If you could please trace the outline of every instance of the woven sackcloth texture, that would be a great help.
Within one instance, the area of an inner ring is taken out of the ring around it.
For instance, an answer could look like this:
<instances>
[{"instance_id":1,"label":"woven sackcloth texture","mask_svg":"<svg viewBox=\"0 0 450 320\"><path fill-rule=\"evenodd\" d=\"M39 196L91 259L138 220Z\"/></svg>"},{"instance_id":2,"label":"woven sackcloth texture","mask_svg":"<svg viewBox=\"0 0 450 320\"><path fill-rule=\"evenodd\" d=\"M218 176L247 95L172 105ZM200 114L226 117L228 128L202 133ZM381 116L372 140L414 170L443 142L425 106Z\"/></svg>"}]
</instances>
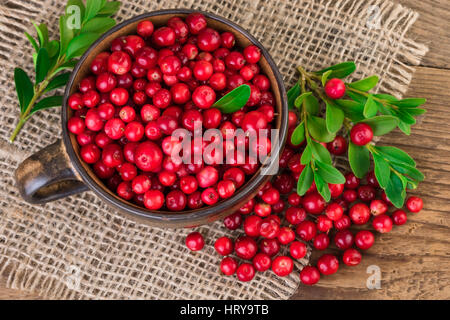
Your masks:
<instances>
[{"instance_id":1,"label":"woven sackcloth texture","mask_svg":"<svg viewBox=\"0 0 450 320\"><path fill-rule=\"evenodd\" d=\"M7 142L18 117L18 105L13 83L13 68L18 65L32 74L32 50L22 32L32 32L32 21L47 23L54 39L57 35L58 17L62 12L65 1L53 0L2 0L0 4L0 183L0 275L8 287L32 291L49 299L121 299L126 298L171 299L287 299L296 291L299 283L298 271L308 260L300 261L291 277L277 278L270 271L260 274L249 284L241 284L232 277L221 276L218 270L219 256L214 252L212 240L229 233L220 222L199 228L208 243L203 251L191 254L184 246L184 238L189 231L155 228L137 224L121 216L90 192L40 206L27 205L20 197L14 185L13 172L23 159L61 137L60 112L58 108L37 114L26 125L13 145ZM238 0L124 0L117 19L121 21L144 12L166 8L196 8L224 16L247 29L264 44L278 65L287 85L291 85L296 76L295 67L300 64L311 70L347 60L355 60L358 66L356 77L378 74L382 80L377 89L400 96L406 91L414 69L411 65L417 65L427 48L404 36L418 16L414 11L388 1Z\"/></svg>"}]
</instances>

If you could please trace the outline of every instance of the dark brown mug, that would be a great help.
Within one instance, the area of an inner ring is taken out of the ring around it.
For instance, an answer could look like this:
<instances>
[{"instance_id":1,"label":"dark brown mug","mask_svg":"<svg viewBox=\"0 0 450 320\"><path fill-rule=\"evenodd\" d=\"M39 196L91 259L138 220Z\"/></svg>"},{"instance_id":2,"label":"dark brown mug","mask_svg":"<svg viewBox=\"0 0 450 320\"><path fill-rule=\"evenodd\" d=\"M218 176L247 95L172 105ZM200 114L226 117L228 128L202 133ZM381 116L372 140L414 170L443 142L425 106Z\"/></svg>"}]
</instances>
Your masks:
<instances>
[{"instance_id":1,"label":"dark brown mug","mask_svg":"<svg viewBox=\"0 0 450 320\"><path fill-rule=\"evenodd\" d=\"M67 122L73 112L67 105L68 97L75 92L79 83L89 72L89 66L97 54L108 49L113 39L122 36L135 33L138 22L145 20L151 20L156 27L163 25L173 16L185 17L190 13L199 11L185 9L174 9L151 12L135 17L116 26L107 32L94 43L81 58L73 71L65 91L63 105L61 109L61 116L63 135L62 139L31 156L18 166L16 173L16 182L21 195L28 203L40 204L59 199L88 190L92 190L103 200L117 209L122 213L139 222L153 225L169 227L180 227L195 226L211 222L224 217L236 211L251 198L255 196L258 191L272 176L263 174L263 170L269 171L278 163L264 163L258 172L232 197L222 201L213 206L175 213L167 211L151 211L121 199L104 185L87 164L82 161L79 155L79 147L76 141L76 137L67 130ZM202 12L206 16L209 26L221 31L230 31L235 35L237 46L244 47L253 44L261 48L262 56L260 63L260 67L270 80L276 103L276 115L274 128L279 130L279 142L271 153L280 154L283 149L287 134L288 110L286 92L280 73L266 49L252 36L242 28L228 20L210 13Z\"/></svg>"}]
</instances>

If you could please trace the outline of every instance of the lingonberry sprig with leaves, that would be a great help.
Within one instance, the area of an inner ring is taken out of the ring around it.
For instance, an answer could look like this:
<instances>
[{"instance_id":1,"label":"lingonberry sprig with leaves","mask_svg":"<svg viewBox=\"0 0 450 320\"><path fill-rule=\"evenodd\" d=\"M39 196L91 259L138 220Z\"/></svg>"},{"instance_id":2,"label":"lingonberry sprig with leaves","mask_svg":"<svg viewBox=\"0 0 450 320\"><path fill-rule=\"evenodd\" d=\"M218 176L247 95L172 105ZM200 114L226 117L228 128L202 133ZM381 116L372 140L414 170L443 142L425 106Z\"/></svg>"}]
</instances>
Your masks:
<instances>
[{"instance_id":1,"label":"lingonberry sprig with leaves","mask_svg":"<svg viewBox=\"0 0 450 320\"><path fill-rule=\"evenodd\" d=\"M34 83L23 69L17 67L14 72L14 76L20 109L20 116L16 127L10 138L12 143L23 126L30 118L37 111L61 105L63 97L59 95L48 95L54 90L62 87L67 84L70 74L69 70L73 69L77 62L77 58L84 54L91 44L105 32L115 25L115 20L111 17L120 9L120 1L87 0L85 5L82 0L68 0L65 10L65 14L60 17L59 24L60 40L50 40L47 26L43 23L39 25L33 23L37 33L37 41L29 33L24 32L34 49L33 58L35 69Z\"/></svg>"},{"instance_id":2,"label":"lingonberry sprig with leaves","mask_svg":"<svg viewBox=\"0 0 450 320\"><path fill-rule=\"evenodd\" d=\"M333 142L341 130L349 135L348 152L348 160L353 173L359 178L363 178L369 171L373 159L375 176L381 188L385 190L387 197L397 207L403 207L406 195L406 189L415 189L425 176L416 168L416 162L405 152L393 146L377 146L371 143L373 136L381 136L389 133L397 127L408 136L411 131L411 126L416 123L416 117L426 112L418 107L425 103L425 99L419 98L398 99L392 95L372 93L368 92L375 87L379 80L377 75L346 84L342 79L353 73L356 67L354 62L344 62L316 72L307 72L301 67L297 68L300 74L299 81L288 91L288 100L289 108L297 113L300 122L291 135L291 142L295 145L306 144L300 161L305 167L298 180L297 193L304 196L314 182L318 191L327 202L331 197L328 184L345 183L344 175L333 164L331 154L324 144Z\"/></svg>"}]
</instances>

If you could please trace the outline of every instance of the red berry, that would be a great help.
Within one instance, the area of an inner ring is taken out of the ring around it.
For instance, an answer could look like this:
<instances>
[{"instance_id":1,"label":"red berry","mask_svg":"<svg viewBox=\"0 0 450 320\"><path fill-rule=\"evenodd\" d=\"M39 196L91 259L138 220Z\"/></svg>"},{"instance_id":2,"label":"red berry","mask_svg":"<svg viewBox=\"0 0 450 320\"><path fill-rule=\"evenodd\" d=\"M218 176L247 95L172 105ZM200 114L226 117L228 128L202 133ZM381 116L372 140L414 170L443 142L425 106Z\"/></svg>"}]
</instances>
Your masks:
<instances>
[{"instance_id":1,"label":"red berry","mask_svg":"<svg viewBox=\"0 0 450 320\"><path fill-rule=\"evenodd\" d=\"M151 181L149 177L145 175L138 175L140 176L136 176L132 181L132 186L133 192L135 192L137 194L144 194L151 189Z\"/></svg>"},{"instance_id":2,"label":"red berry","mask_svg":"<svg viewBox=\"0 0 450 320\"><path fill-rule=\"evenodd\" d=\"M200 50L210 52L214 51L220 47L221 43L221 38L219 34L216 30L210 28L206 28L199 32L199 33L197 37L197 46L198 46Z\"/></svg>"},{"instance_id":3,"label":"red berry","mask_svg":"<svg viewBox=\"0 0 450 320\"><path fill-rule=\"evenodd\" d=\"M262 272L266 271L266 270L270 269L272 262L272 261L269 255L262 253L257 253L253 259L253 265L257 271Z\"/></svg>"},{"instance_id":4,"label":"red berry","mask_svg":"<svg viewBox=\"0 0 450 320\"><path fill-rule=\"evenodd\" d=\"M406 206L409 211L415 213L417 213L421 211L423 207L423 201L421 198L413 196L412 196L408 198L406 202Z\"/></svg>"},{"instance_id":5,"label":"red berry","mask_svg":"<svg viewBox=\"0 0 450 320\"><path fill-rule=\"evenodd\" d=\"M314 247L318 250L324 250L328 248L330 241L330 240L327 234L325 233L320 233L322 234L318 234L314 239L313 243Z\"/></svg>"},{"instance_id":6,"label":"red berry","mask_svg":"<svg viewBox=\"0 0 450 320\"><path fill-rule=\"evenodd\" d=\"M150 37L152 34L154 30L154 27L152 22L148 20L144 21L141 21L137 26L137 32L140 36L145 37Z\"/></svg>"},{"instance_id":7,"label":"red berry","mask_svg":"<svg viewBox=\"0 0 450 320\"><path fill-rule=\"evenodd\" d=\"M365 202L369 202L373 200L374 200L375 196L376 196L376 192L374 188L370 186L362 186L358 188L358 195L359 199Z\"/></svg>"},{"instance_id":8,"label":"red berry","mask_svg":"<svg viewBox=\"0 0 450 320\"><path fill-rule=\"evenodd\" d=\"M378 200L372 200L370 204L370 210L373 215L377 216L383 214L387 212L388 208L387 204L384 201L376 199Z\"/></svg>"},{"instance_id":9,"label":"red berry","mask_svg":"<svg viewBox=\"0 0 450 320\"><path fill-rule=\"evenodd\" d=\"M286 220L291 224L296 225L300 223L306 219L306 213L304 209L303 208L293 207L289 207L286 211L285 216Z\"/></svg>"},{"instance_id":10,"label":"red berry","mask_svg":"<svg viewBox=\"0 0 450 320\"><path fill-rule=\"evenodd\" d=\"M193 70L193 74L195 78L201 81L206 81L212 76L213 72L213 67L211 63L203 60L196 62Z\"/></svg>"},{"instance_id":11,"label":"red berry","mask_svg":"<svg viewBox=\"0 0 450 320\"><path fill-rule=\"evenodd\" d=\"M211 87L204 85L203 86L197 87L193 93L192 96L192 100L195 104L198 107L202 109L207 109L211 107L215 102L216 98L216 95L214 91Z\"/></svg>"},{"instance_id":12,"label":"red berry","mask_svg":"<svg viewBox=\"0 0 450 320\"><path fill-rule=\"evenodd\" d=\"M327 96L332 99L338 99L342 98L345 94L346 88L345 89L345 84L342 80L337 78L333 78L333 79L328 80L324 88Z\"/></svg>"},{"instance_id":13,"label":"red berry","mask_svg":"<svg viewBox=\"0 0 450 320\"><path fill-rule=\"evenodd\" d=\"M313 285L317 283L320 279L320 274L317 268L310 266L305 266L300 273L300 279L303 284L308 285Z\"/></svg>"},{"instance_id":14,"label":"red berry","mask_svg":"<svg viewBox=\"0 0 450 320\"><path fill-rule=\"evenodd\" d=\"M260 49L256 46L254 45L250 45L244 49L243 53L246 61L250 63L258 63L260 59L261 55Z\"/></svg>"},{"instance_id":15,"label":"red berry","mask_svg":"<svg viewBox=\"0 0 450 320\"><path fill-rule=\"evenodd\" d=\"M144 195L144 204L147 209L152 210L159 210L164 204L164 195L161 191L157 190L148 190Z\"/></svg>"},{"instance_id":16,"label":"red berry","mask_svg":"<svg viewBox=\"0 0 450 320\"><path fill-rule=\"evenodd\" d=\"M123 154L122 149L119 145L115 144L108 144L103 150L102 155L102 159L103 163L109 167L117 167L123 163L124 162L124 158Z\"/></svg>"},{"instance_id":17,"label":"red berry","mask_svg":"<svg viewBox=\"0 0 450 320\"><path fill-rule=\"evenodd\" d=\"M272 205L277 203L280 199L280 195L279 191L274 188L271 188L266 191L263 194L261 198L265 203Z\"/></svg>"},{"instance_id":18,"label":"red berry","mask_svg":"<svg viewBox=\"0 0 450 320\"><path fill-rule=\"evenodd\" d=\"M328 184L330 190L331 196L332 198L336 198L340 196L343 193L344 189L344 184L330 184L332 183Z\"/></svg>"},{"instance_id":19,"label":"red berry","mask_svg":"<svg viewBox=\"0 0 450 320\"><path fill-rule=\"evenodd\" d=\"M316 236L317 230L316 226L313 222L306 220L302 222L297 226L296 232L300 237L301 239L305 241L310 241Z\"/></svg>"},{"instance_id":20,"label":"red berry","mask_svg":"<svg viewBox=\"0 0 450 320\"><path fill-rule=\"evenodd\" d=\"M297 193L293 193L289 195L288 199L288 203L292 206L299 206L301 204L302 200L301 195L300 197Z\"/></svg>"},{"instance_id":21,"label":"red berry","mask_svg":"<svg viewBox=\"0 0 450 320\"><path fill-rule=\"evenodd\" d=\"M277 237L280 231L280 223L270 218L272 216L270 216L265 219L261 223L259 232L261 237L269 239L273 239Z\"/></svg>"},{"instance_id":22,"label":"red berry","mask_svg":"<svg viewBox=\"0 0 450 320\"><path fill-rule=\"evenodd\" d=\"M235 51L233 51L225 58L225 62L227 67L232 70L239 70L244 66L245 62L244 56L239 52Z\"/></svg>"},{"instance_id":23,"label":"red berry","mask_svg":"<svg viewBox=\"0 0 450 320\"><path fill-rule=\"evenodd\" d=\"M273 260L272 265L272 269L274 273L278 276L283 277L289 275L293 270L293 263L292 259L286 256L278 256Z\"/></svg>"},{"instance_id":24,"label":"red berry","mask_svg":"<svg viewBox=\"0 0 450 320\"><path fill-rule=\"evenodd\" d=\"M333 221L330 219L325 215L321 215L319 216L318 216L316 224L317 224L317 229L322 232L328 232L333 226Z\"/></svg>"},{"instance_id":25,"label":"red berry","mask_svg":"<svg viewBox=\"0 0 450 320\"><path fill-rule=\"evenodd\" d=\"M367 144L372 141L373 137L373 132L372 128L368 125L364 123L358 123L351 129L350 136L353 143L359 146L363 146Z\"/></svg>"},{"instance_id":26,"label":"red berry","mask_svg":"<svg viewBox=\"0 0 450 320\"><path fill-rule=\"evenodd\" d=\"M282 227L279 232L277 237L280 243L284 245L286 245L290 243L295 240L295 233L291 228L287 227Z\"/></svg>"},{"instance_id":27,"label":"red berry","mask_svg":"<svg viewBox=\"0 0 450 320\"><path fill-rule=\"evenodd\" d=\"M213 188L207 188L202 192L201 197L203 202L208 205L213 205L219 201L219 195L215 189Z\"/></svg>"},{"instance_id":28,"label":"red berry","mask_svg":"<svg viewBox=\"0 0 450 320\"><path fill-rule=\"evenodd\" d=\"M85 128L85 123L81 118L77 117L73 117L68 120L68 130L72 133L78 135L84 132Z\"/></svg>"},{"instance_id":29,"label":"red berry","mask_svg":"<svg viewBox=\"0 0 450 320\"><path fill-rule=\"evenodd\" d=\"M358 196L356 191L351 189L343 191L343 194L342 198L348 203L352 203L352 202L356 201Z\"/></svg>"},{"instance_id":30,"label":"red berry","mask_svg":"<svg viewBox=\"0 0 450 320\"><path fill-rule=\"evenodd\" d=\"M277 239L263 239L260 243L260 251L264 253L269 255L271 257L275 255L279 252L280 248L280 244Z\"/></svg>"},{"instance_id":31,"label":"red berry","mask_svg":"<svg viewBox=\"0 0 450 320\"><path fill-rule=\"evenodd\" d=\"M204 246L204 239L202 235L198 232L191 232L186 238L186 246L192 251L197 251L201 250Z\"/></svg>"},{"instance_id":32,"label":"red berry","mask_svg":"<svg viewBox=\"0 0 450 320\"><path fill-rule=\"evenodd\" d=\"M377 231L381 233L387 233L391 231L392 230L393 222L391 218L387 215L386 214L382 214L377 216L373 219L373 228Z\"/></svg>"},{"instance_id":33,"label":"red berry","mask_svg":"<svg viewBox=\"0 0 450 320\"><path fill-rule=\"evenodd\" d=\"M338 220L342 217L343 213L343 208L338 204L334 202L332 203L331 203L326 207L325 212L328 218L329 218L333 221L337 221Z\"/></svg>"},{"instance_id":34,"label":"red berry","mask_svg":"<svg viewBox=\"0 0 450 320\"><path fill-rule=\"evenodd\" d=\"M371 232L366 230L362 230L357 233L355 237L355 243L358 248L365 250L369 249L373 245L374 241L374 236Z\"/></svg>"},{"instance_id":35,"label":"red berry","mask_svg":"<svg viewBox=\"0 0 450 320\"><path fill-rule=\"evenodd\" d=\"M291 256L295 259L301 259L306 256L307 250L307 246L302 242L299 241L295 241L291 243L290 248L290 252Z\"/></svg>"},{"instance_id":36,"label":"red berry","mask_svg":"<svg viewBox=\"0 0 450 320\"><path fill-rule=\"evenodd\" d=\"M221 34L221 43L223 47L230 49L235 46L235 38L232 32L225 32Z\"/></svg>"},{"instance_id":37,"label":"red berry","mask_svg":"<svg viewBox=\"0 0 450 320\"><path fill-rule=\"evenodd\" d=\"M129 98L129 94L127 90L123 88L114 88L110 93L110 98L111 102L117 106L123 106L127 103Z\"/></svg>"},{"instance_id":38,"label":"red berry","mask_svg":"<svg viewBox=\"0 0 450 320\"><path fill-rule=\"evenodd\" d=\"M362 225L367 223L369 221L370 217L370 210L366 204L360 203L356 203L358 204L353 205L350 209L349 215L354 224L358 225Z\"/></svg>"},{"instance_id":39,"label":"red berry","mask_svg":"<svg viewBox=\"0 0 450 320\"><path fill-rule=\"evenodd\" d=\"M221 255L224 256L226 256L232 253L234 248L232 240L229 238L224 236L216 240L215 244L214 245L215 250Z\"/></svg>"},{"instance_id":40,"label":"red berry","mask_svg":"<svg viewBox=\"0 0 450 320\"><path fill-rule=\"evenodd\" d=\"M339 262L337 258L334 256L330 254L325 254L321 257L320 257L317 263L317 266L320 272L325 275L329 275L333 274L337 272L339 266Z\"/></svg>"},{"instance_id":41,"label":"red berry","mask_svg":"<svg viewBox=\"0 0 450 320\"><path fill-rule=\"evenodd\" d=\"M193 34L197 34L201 31L207 27L207 23L206 19L204 15L200 13L190 13L186 18L186 23L189 27L189 31Z\"/></svg>"},{"instance_id":42,"label":"red berry","mask_svg":"<svg viewBox=\"0 0 450 320\"><path fill-rule=\"evenodd\" d=\"M347 150L347 141L343 137L338 135L333 141L328 143L327 146L327 148L331 154L336 155L340 155L344 154Z\"/></svg>"},{"instance_id":43,"label":"red berry","mask_svg":"<svg viewBox=\"0 0 450 320\"><path fill-rule=\"evenodd\" d=\"M242 218L241 214L237 212L225 218L223 222L224 222L225 227L230 230L235 230L240 226L242 222ZM208 204L208 203L203 200L204 202ZM210 188L213 190L215 189ZM208 190L207 188L205 191ZM217 197L218 199L218 194Z\"/></svg>"},{"instance_id":44,"label":"red berry","mask_svg":"<svg viewBox=\"0 0 450 320\"><path fill-rule=\"evenodd\" d=\"M242 263L237 269L236 274L238 279L243 282L247 282L252 280L254 278L255 274L255 271L254 266L248 263Z\"/></svg>"},{"instance_id":45,"label":"red berry","mask_svg":"<svg viewBox=\"0 0 450 320\"><path fill-rule=\"evenodd\" d=\"M302 203L304 208L308 213L315 214L319 214L323 212L325 208L326 203L322 196L316 192L312 193L311 193L304 196L303 199Z\"/></svg>"},{"instance_id":46,"label":"red berry","mask_svg":"<svg viewBox=\"0 0 450 320\"><path fill-rule=\"evenodd\" d=\"M90 145L83 146L80 151L81 158L87 163L92 164L96 163L100 159L101 153L100 149L94 144L88 144Z\"/></svg>"},{"instance_id":47,"label":"red berry","mask_svg":"<svg viewBox=\"0 0 450 320\"><path fill-rule=\"evenodd\" d=\"M161 150L154 142L147 141L138 145L135 151L135 162L138 168L145 172L151 172L156 170L160 168L162 161L163 155Z\"/></svg>"},{"instance_id":48,"label":"red berry","mask_svg":"<svg viewBox=\"0 0 450 320\"><path fill-rule=\"evenodd\" d=\"M392 219L394 224L397 225L402 225L406 223L407 221L407 215L405 211L401 210L395 210L391 216Z\"/></svg>"},{"instance_id":49,"label":"red berry","mask_svg":"<svg viewBox=\"0 0 450 320\"><path fill-rule=\"evenodd\" d=\"M255 214L261 217L266 217L270 215L272 211L272 207L268 204L264 203L257 203L254 208Z\"/></svg>"},{"instance_id":50,"label":"red berry","mask_svg":"<svg viewBox=\"0 0 450 320\"><path fill-rule=\"evenodd\" d=\"M256 237L260 235L260 229L262 222L262 218L258 216L253 215L248 217L247 217L244 222L244 230L246 234L247 235L251 237Z\"/></svg>"},{"instance_id":51,"label":"red berry","mask_svg":"<svg viewBox=\"0 0 450 320\"><path fill-rule=\"evenodd\" d=\"M344 185L346 189L355 189L359 186L360 182L360 179L356 177L353 173L350 172L345 176L346 180L345 185Z\"/></svg>"},{"instance_id":52,"label":"red berry","mask_svg":"<svg viewBox=\"0 0 450 320\"><path fill-rule=\"evenodd\" d=\"M176 39L176 35L173 29L168 27L162 27L157 29L156 29L152 35L152 39L155 44L160 47L165 47L170 46L174 44Z\"/></svg>"},{"instance_id":53,"label":"red berry","mask_svg":"<svg viewBox=\"0 0 450 320\"><path fill-rule=\"evenodd\" d=\"M220 265L220 269L223 274L228 276L233 275L236 271L238 267L238 265L236 261L232 258L231 257L227 257L222 260Z\"/></svg>"},{"instance_id":54,"label":"red berry","mask_svg":"<svg viewBox=\"0 0 450 320\"><path fill-rule=\"evenodd\" d=\"M351 231L347 230L341 230L336 233L336 234L334 238L334 242L337 248L342 249L340 250L345 250L349 248L353 245L354 241L354 237Z\"/></svg>"},{"instance_id":55,"label":"red berry","mask_svg":"<svg viewBox=\"0 0 450 320\"><path fill-rule=\"evenodd\" d=\"M349 228L351 224L351 220L348 215L343 215L340 219L334 222L334 225L337 230L344 230Z\"/></svg>"},{"instance_id":56,"label":"red berry","mask_svg":"<svg viewBox=\"0 0 450 320\"><path fill-rule=\"evenodd\" d=\"M256 241L249 237L241 237L236 240L235 245L235 251L237 256L243 259L248 260L252 259L255 255L257 251L257 246Z\"/></svg>"},{"instance_id":57,"label":"red berry","mask_svg":"<svg viewBox=\"0 0 450 320\"><path fill-rule=\"evenodd\" d=\"M132 62L130 56L126 53L122 51L115 51L109 56L108 61L108 71L109 71L117 75L123 75L127 73L131 70L132 64Z\"/></svg>"},{"instance_id":58,"label":"red berry","mask_svg":"<svg viewBox=\"0 0 450 320\"><path fill-rule=\"evenodd\" d=\"M345 251L343 255L343 262L348 266L354 266L358 265L361 261L362 257L360 252L358 250L350 248Z\"/></svg>"}]
</instances>

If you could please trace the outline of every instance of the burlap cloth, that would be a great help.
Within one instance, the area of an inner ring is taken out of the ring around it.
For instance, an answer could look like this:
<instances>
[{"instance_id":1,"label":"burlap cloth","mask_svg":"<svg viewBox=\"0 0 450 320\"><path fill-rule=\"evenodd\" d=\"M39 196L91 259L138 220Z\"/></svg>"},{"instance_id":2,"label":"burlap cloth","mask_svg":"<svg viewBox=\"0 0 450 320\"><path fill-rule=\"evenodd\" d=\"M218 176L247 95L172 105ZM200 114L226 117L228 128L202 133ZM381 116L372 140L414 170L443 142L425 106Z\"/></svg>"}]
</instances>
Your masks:
<instances>
[{"instance_id":1,"label":"burlap cloth","mask_svg":"<svg viewBox=\"0 0 450 320\"><path fill-rule=\"evenodd\" d=\"M18 117L18 105L13 82L13 68L18 65L30 72L32 68L31 48L22 32L26 30L33 34L31 21L46 22L52 35L56 35L59 17L66 1L46 0L1 0L0 5L0 219L0 274L7 287L33 291L46 298L67 299L78 298L111 299L134 298L159 299L286 299L296 292L299 283L298 270L285 278L277 278L270 271L259 275L249 284L241 284L232 277L221 276L217 267L220 259L213 249L213 241L219 236L231 233L219 222L199 228L208 243L202 252L191 253L184 247L184 237L190 231L153 228L126 220L104 204L91 192L39 206L28 205L20 198L14 185L13 171L24 158L53 142L61 135L59 108L39 113L28 122L13 145L7 142ZM356 77L378 74L381 79L379 90L402 96L407 88L414 70L410 65L417 65L427 48L404 36L419 15L410 9L385 1L336 1L190 0L123 0L123 5L118 15L120 21L145 12L165 8L196 8L221 15L245 27L264 44L273 57L289 87L296 77L295 67L300 64L310 70L347 60L355 60L358 66Z\"/></svg>"}]
</instances>

